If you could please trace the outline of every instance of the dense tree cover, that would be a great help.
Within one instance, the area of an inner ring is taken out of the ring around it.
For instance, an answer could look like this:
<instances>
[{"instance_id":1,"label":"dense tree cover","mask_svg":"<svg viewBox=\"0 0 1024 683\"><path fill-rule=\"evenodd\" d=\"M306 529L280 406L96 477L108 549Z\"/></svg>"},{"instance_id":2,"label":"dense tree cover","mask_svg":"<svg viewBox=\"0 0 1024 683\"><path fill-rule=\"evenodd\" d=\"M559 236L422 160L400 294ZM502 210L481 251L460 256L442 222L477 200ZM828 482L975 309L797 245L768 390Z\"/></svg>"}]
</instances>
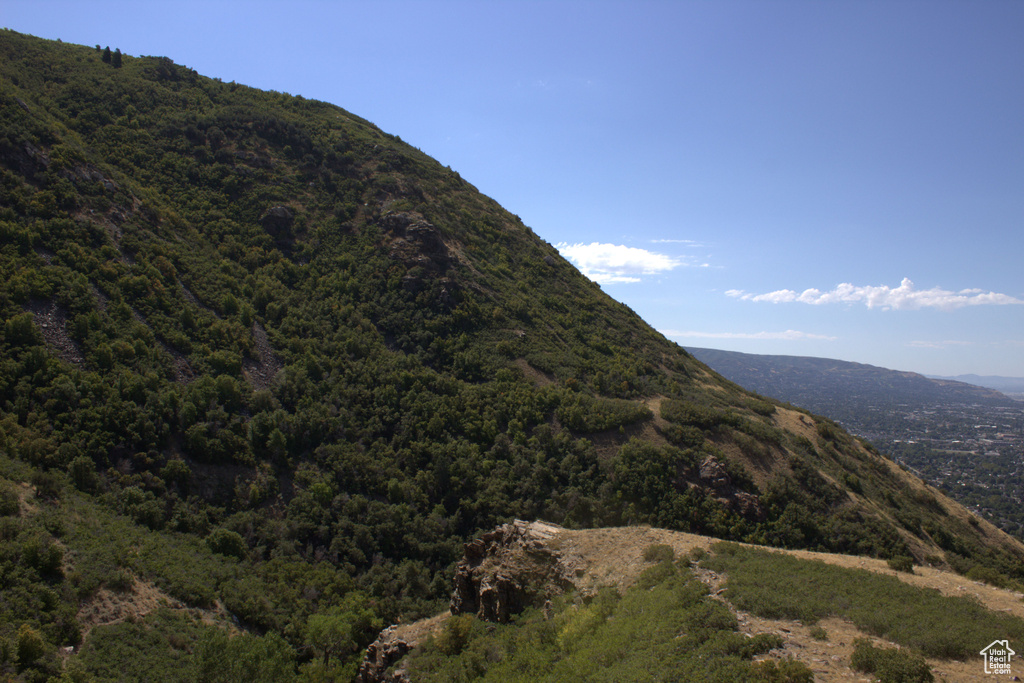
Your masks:
<instances>
[{"instance_id":1,"label":"dense tree cover","mask_svg":"<svg viewBox=\"0 0 1024 683\"><path fill-rule=\"evenodd\" d=\"M119 69L97 49L52 43L0 31L0 404L0 569L4 586L18 586L0 622L0 666L27 681L55 674L55 647L81 646L76 665L106 681L99 652L127 645L98 626L84 639L79 609L103 590L126 591L141 579L193 609L223 607L253 639L231 640L246 656L312 679L345 672L378 625L433 613L444 605L451 571L466 538L512 518L542 518L569 526L643 523L781 545L906 557L912 535L1005 573L1023 572L1017 546L985 544L929 500L901 500L901 481L881 458L823 421L814 441L781 428L774 405L722 380L603 293L521 223L450 170L360 118L331 105L205 78L167 58L122 56ZM173 616L153 616L152 653L168 644L196 667L225 652L220 635ZM728 472L729 486L716 490L700 478L700 467L710 456ZM731 502L737 491L759 498L764 515L745 514ZM871 505L847 498L853 489Z\"/></svg>"}]
</instances>

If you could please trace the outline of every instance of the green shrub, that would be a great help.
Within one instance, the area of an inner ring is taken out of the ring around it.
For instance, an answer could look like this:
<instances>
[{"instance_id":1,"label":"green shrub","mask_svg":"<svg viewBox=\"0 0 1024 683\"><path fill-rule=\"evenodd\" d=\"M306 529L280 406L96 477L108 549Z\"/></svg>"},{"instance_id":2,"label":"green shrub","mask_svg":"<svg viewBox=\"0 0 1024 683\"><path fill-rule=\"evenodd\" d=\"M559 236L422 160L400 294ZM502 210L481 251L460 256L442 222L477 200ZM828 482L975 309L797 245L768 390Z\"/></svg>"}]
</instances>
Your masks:
<instances>
[{"instance_id":1,"label":"green shrub","mask_svg":"<svg viewBox=\"0 0 1024 683\"><path fill-rule=\"evenodd\" d=\"M46 647L45 641L39 632L32 628L27 624L22 624L17 633L17 656L19 667L24 667L29 666L44 654Z\"/></svg>"},{"instance_id":2,"label":"green shrub","mask_svg":"<svg viewBox=\"0 0 1024 683\"><path fill-rule=\"evenodd\" d=\"M560 683L564 681L697 681L712 683L731 683L735 681L808 682L803 666L784 662L777 665L752 665L751 658L783 645L778 635L763 634L750 638L738 632L736 619L722 603L709 597L707 587L673 562L662 562L647 569L636 584L621 595L614 588L605 588L589 600L572 600L571 595L558 598L547 613L529 609L511 622L474 629L468 640L457 636L458 648L443 643L444 634L411 654L408 664L411 679L423 683L438 681L479 681L483 683ZM465 615L457 631L466 632L476 620ZM460 651L455 655L447 655L444 651Z\"/></svg>"},{"instance_id":3,"label":"green shrub","mask_svg":"<svg viewBox=\"0 0 1024 683\"><path fill-rule=\"evenodd\" d=\"M689 551L689 557L692 562L699 562L709 555L706 549L700 546L696 546Z\"/></svg>"},{"instance_id":4,"label":"green shrub","mask_svg":"<svg viewBox=\"0 0 1024 683\"><path fill-rule=\"evenodd\" d=\"M753 674L750 680L759 683L812 683L814 679L813 672L804 663L794 659L788 658L780 661L769 659L753 664Z\"/></svg>"},{"instance_id":5,"label":"green shrub","mask_svg":"<svg viewBox=\"0 0 1024 683\"><path fill-rule=\"evenodd\" d=\"M814 625L816 626L811 627L809 634L813 639L821 641L828 641L828 632L824 628L819 625Z\"/></svg>"},{"instance_id":6,"label":"green shrub","mask_svg":"<svg viewBox=\"0 0 1024 683\"><path fill-rule=\"evenodd\" d=\"M675 551L670 545L664 544L652 544L643 551L643 559L648 562L672 562L675 558Z\"/></svg>"},{"instance_id":7,"label":"green shrub","mask_svg":"<svg viewBox=\"0 0 1024 683\"><path fill-rule=\"evenodd\" d=\"M1024 638L1024 620L1010 615L988 611L977 601L966 598L944 596L936 590L912 586L891 575L831 565L815 560L804 560L781 553L727 543L714 545L714 556L703 561L702 566L727 575L726 595L736 607L771 619L797 619L810 626L828 615L848 618L862 631L923 652L927 656L951 659L963 659L972 656L988 643L998 638Z\"/></svg>"},{"instance_id":8,"label":"green shrub","mask_svg":"<svg viewBox=\"0 0 1024 683\"><path fill-rule=\"evenodd\" d=\"M980 565L974 565L965 574L966 578L976 581L983 582L1001 588L1005 588L1008 582L1007 577L994 569Z\"/></svg>"},{"instance_id":9,"label":"green shrub","mask_svg":"<svg viewBox=\"0 0 1024 683\"><path fill-rule=\"evenodd\" d=\"M0 516L13 516L18 514L20 507L18 494L13 486L5 482L0 483Z\"/></svg>"},{"instance_id":10,"label":"green shrub","mask_svg":"<svg viewBox=\"0 0 1024 683\"><path fill-rule=\"evenodd\" d=\"M861 638L854 641L854 651L851 657L851 667L856 670L875 675L881 683L931 683L934 679L933 674L922 656L904 650L893 648L875 648L868 639Z\"/></svg>"},{"instance_id":11,"label":"green shrub","mask_svg":"<svg viewBox=\"0 0 1024 683\"><path fill-rule=\"evenodd\" d=\"M130 572L124 569L116 569L105 583L106 587L113 591L122 592L126 592L132 589L134 585L134 578Z\"/></svg>"},{"instance_id":12,"label":"green shrub","mask_svg":"<svg viewBox=\"0 0 1024 683\"><path fill-rule=\"evenodd\" d=\"M59 475L53 472L45 471L36 471L31 478L31 482L36 489L36 495L42 499L55 500L60 498L63 489L64 483Z\"/></svg>"},{"instance_id":13,"label":"green shrub","mask_svg":"<svg viewBox=\"0 0 1024 683\"><path fill-rule=\"evenodd\" d=\"M72 482L78 490L87 491L91 491L95 489L98 483L98 478L95 469L95 464L91 458L83 455L75 457L68 466L68 472Z\"/></svg>"},{"instance_id":14,"label":"green shrub","mask_svg":"<svg viewBox=\"0 0 1024 683\"><path fill-rule=\"evenodd\" d=\"M896 571L913 574L913 558L906 556L897 556L889 559L887 562L888 567Z\"/></svg>"},{"instance_id":15,"label":"green shrub","mask_svg":"<svg viewBox=\"0 0 1024 683\"><path fill-rule=\"evenodd\" d=\"M436 647L444 654L450 656L457 655L463 651L468 643L476 620L475 616L471 614L452 615L447 621L441 632L435 640Z\"/></svg>"},{"instance_id":16,"label":"green shrub","mask_svg":"<svg viewBox=\"0 0 1024 683\"><path fill-rule=\"evenodd\" d=\"M234 557L240 559L244 559L248 551L248 548L243 538L237 532L221 528L212 531L206 539L206 544L211 551L222 555Z\"/></svg>"}]
</instances>

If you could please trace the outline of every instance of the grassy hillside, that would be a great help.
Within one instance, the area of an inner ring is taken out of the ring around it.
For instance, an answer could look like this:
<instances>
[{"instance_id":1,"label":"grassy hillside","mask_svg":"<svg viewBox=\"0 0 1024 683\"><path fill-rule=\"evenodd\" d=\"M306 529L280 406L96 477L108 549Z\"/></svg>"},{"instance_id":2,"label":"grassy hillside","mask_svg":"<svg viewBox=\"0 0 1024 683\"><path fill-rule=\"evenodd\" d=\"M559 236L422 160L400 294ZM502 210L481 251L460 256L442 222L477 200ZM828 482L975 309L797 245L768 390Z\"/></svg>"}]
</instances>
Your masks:
<instances>
[{"instance_id":1,"label":"grassy hillside","mask_svg":"<svg viewBox=\"0 0 1024 683\"><path fill-rule=\"evenodd\" d=\"M246 631L244 660L310 678L343 674L379 625L435 612L446 600L453 565L467 537L511 518L543 518L569 526L645 523L774 545L903 557L1024 577L1024 549L823 419L783 408L727 382L603 293L512 215L426 155L336 106L203 77L167 58L122 56L107 62L104 49L49 42L0 31L0 480L0 573L22 598L0 604L0 668L21 680L47 680L62 668L58 647L78 647L68 664L112 681L95 648L118 646L118 657L194 678L194 670L212 671L225 627ZM145 639L123 636L139 623L89 615L97 603L120 595L126 604L153 589L170 613L146 612Z\"/></svg>"},{"instance_id":2,"label":"grassy hillside","mask_svg":"<svg viewBox=\"0 0 1024 683\"><path fill-rule=\"evenodd\" d=\"M885 560L796 550L781 550L717 541L709 537L642 526L571 530L540 523L518 522L499 536L489 533L478 541L485 559L474 561L470 584L494 586L504 576L545 592L550 601L497 625L480 620L488 610L481 602L455 617L447 614L385 631L373 649L390 655L376 659L372 671L406 672L412 681L578 680L583 681L689 681L726 680L830 683L874 676L883 683L922 681L988 681L980 651L995 639L1008 639L1013 650L1024 640L1024 604L1019 591L998 588L924 565L893 567Z\"/></svg>"}]
</instances>

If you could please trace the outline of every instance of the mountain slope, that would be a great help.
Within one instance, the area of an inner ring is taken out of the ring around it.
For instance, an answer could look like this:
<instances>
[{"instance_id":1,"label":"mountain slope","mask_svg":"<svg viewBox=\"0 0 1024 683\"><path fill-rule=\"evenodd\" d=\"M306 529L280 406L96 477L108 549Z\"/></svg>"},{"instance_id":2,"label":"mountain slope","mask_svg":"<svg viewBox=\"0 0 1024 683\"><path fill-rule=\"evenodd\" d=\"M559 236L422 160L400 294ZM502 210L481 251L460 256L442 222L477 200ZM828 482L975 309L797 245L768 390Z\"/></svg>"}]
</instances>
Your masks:
<instances>
[{"instance_id":1,"label":"mountain slope","mask_svg":"<svg viewBox=\"0 0 1024 683\"><path fill-rule=\"evenodd\" d=\"M873 444L1006 531L1020 537L1024 524L1021 497L1024 490L1024 405L993 390L968 384L830 359L746 354L694 348L691 352L730 379L759 392L825 414Z\"/></svg>"},{"instance_id":2,"label":"mountain slope","mask_svg":"<svg viewBox=\"0 0 1024 683\"><path fill-rule=\"evenodd\" d=\"M237 661L272 661L292 672L344 672L377 623L431 614L445 601L452 569L466 538L512 518L544 518L570 527L642 523L776 545L889 556L934 556L963 570L979 564L1024 577L1024 548L825 420L766 401L724 380L607 296L515 217L423 153L336 106L206 78L166 58L122 56L119 67L101 49L48 42L6 31L0 33L0 312L0 429L4 562L32 564L16 581L26 599L4 607L0 638L33 645L35 657L2 663L26 677L54 672L56 646L76 645L86 654L124 639L97 626L82 642L79 606L102 590L130 590L136 580L159 587L184 605L229 611L253 637L230 642L252 651ZM187 655L201 668L223 653L218 633L165 618L158 630L178 635L128 657L137 663Z\"/></svg>"}]
</instances>

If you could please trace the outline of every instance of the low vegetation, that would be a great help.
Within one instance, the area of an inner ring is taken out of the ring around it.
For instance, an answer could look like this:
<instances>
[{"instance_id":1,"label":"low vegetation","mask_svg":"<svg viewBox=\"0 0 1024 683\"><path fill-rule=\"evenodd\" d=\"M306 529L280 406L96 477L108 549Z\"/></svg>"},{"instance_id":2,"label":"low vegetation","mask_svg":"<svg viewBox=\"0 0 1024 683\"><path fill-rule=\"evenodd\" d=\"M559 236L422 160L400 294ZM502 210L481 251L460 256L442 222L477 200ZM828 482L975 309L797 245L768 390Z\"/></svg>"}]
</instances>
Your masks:
<instances>
[{"instance_id":1,"label":"low vegetation","mask_svg":"<svg viewBox=\"0 0 1024 683\"><path fill-rule=\"evenodd\" d=\"M737 632L737 622L725 606L709 597L705 586L671 559L664 559L643 573L636 585L621 595L612 589L604 589L592 598L578 601L566 596L556 601L549 613L530 609L508 625L485 624L468 615L451 618L440 635L410 656L409 669L415 681L500 681L504 683L579 681L583 682L682 681L731 683L738 680L800 683L812 681L812 675L805 665L792 661L752 664L752 657L782 645L778 636L763 635L749 638Z\"/></svg>"},{"instance_id":2,"label":"low vegetation","mask_svg":"<svg viewBox=\"0 0 1024 683\"><path fill-rule=\"evenodd\" d=\"M701 562L702 566L727 574L726 597L738 608L768 618L798 620L807 625L814 625L822 618L834 616L849 619L863 632L889 640L929 657L963 660L977 655L980 650L995 639L1009 638L1015 642L1024 642L1024 620L1007 614L992 612L970 598L944 596L936 590L912 586L894 577L861 569L840 567L815 560L801 559L779 553L727 543L713 545L713 554Z\"/></svg>"},{"instance_id":3,"label":"low vegetation","mask_svg":"<svg viewBox=\"0 0 1024 683\"><path fill-rule=\"evenodd\" d=\"M932 683L934 677L927 663L921 656L900 649L875 647L868 639L857 639L854 644L854 650L851 660L851 667L855 670L874 675L880 683Z\"/></svg>"}]
</instances>

